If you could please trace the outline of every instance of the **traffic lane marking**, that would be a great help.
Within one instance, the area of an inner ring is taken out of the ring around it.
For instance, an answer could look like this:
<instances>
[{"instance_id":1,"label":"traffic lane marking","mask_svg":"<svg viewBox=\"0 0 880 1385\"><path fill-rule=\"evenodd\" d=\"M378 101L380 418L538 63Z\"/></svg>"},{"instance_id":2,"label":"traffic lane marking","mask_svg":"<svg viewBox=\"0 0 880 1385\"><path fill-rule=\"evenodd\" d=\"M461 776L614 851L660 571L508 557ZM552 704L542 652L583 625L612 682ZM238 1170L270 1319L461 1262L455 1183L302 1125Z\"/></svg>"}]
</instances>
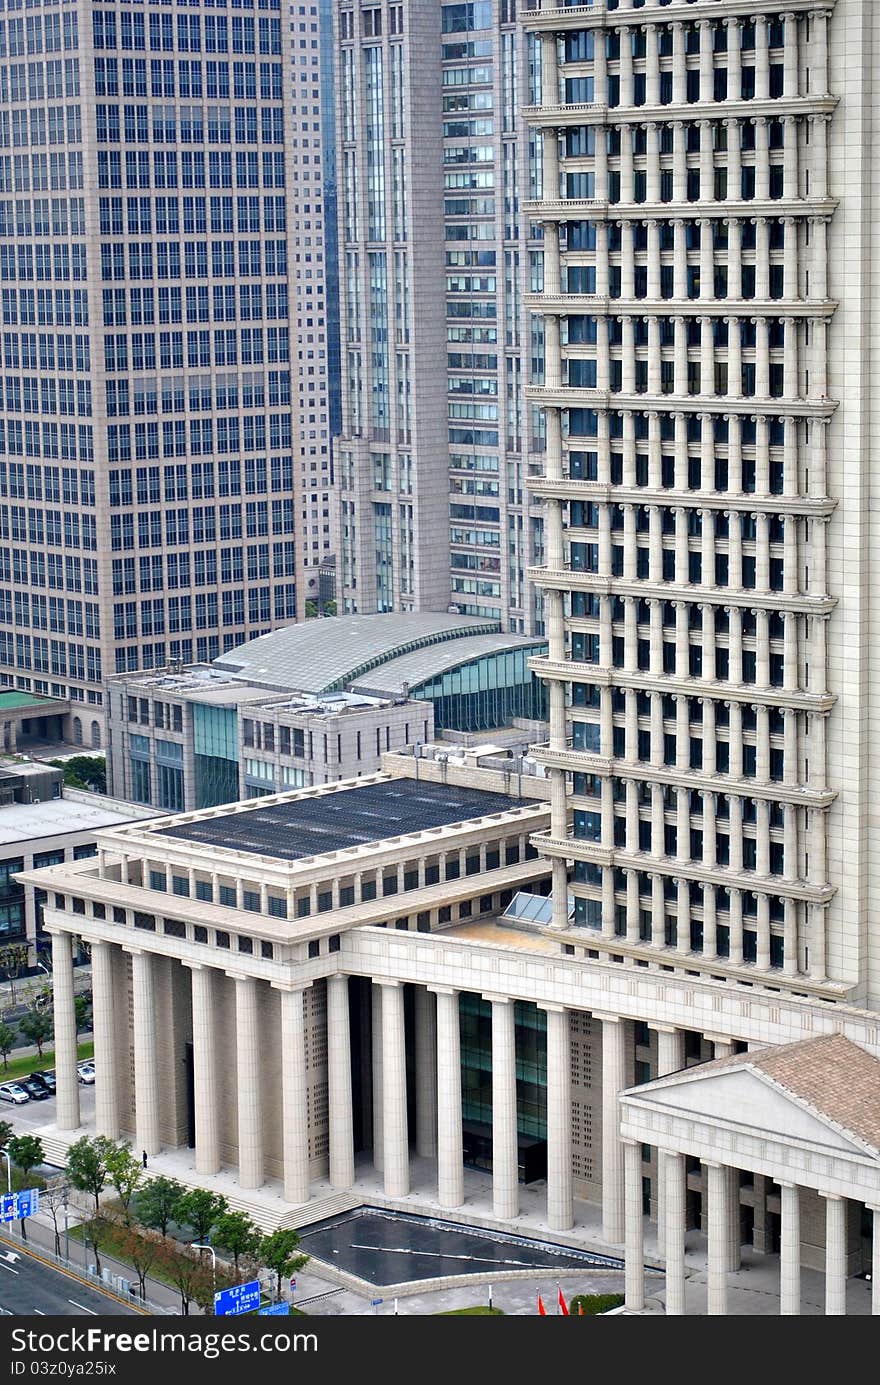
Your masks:
<instances>
[{"instance_id":1,"label":"traffic lane marking","mask_svg":"<svg viewBox=\"0 0 880 1385\"><path fill-rule=\"evenodd\" d=\"M74 1300L68 1299L68 1300L74 1307L78 1308L82 1311L93 1316L98 1316L97 1312L88 1308Z\"/></svg>"}]
</instances>

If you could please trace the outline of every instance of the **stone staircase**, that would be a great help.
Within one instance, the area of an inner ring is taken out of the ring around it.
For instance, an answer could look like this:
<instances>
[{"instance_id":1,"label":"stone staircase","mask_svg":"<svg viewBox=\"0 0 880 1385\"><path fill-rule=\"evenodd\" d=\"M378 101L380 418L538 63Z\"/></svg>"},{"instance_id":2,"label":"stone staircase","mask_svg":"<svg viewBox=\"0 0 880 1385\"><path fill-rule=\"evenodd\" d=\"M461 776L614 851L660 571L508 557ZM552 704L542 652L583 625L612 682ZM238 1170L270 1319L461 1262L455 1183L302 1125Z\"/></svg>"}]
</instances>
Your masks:
<instances>
[{"instance_id":1,"label":"stone staircase","mask_svg":"<svg viewBox=\"0 0 880 1385\"><path fill-rule=\"evenodd\" d=\"M364 1197L351 1192L336 1192L324 1197L310 1200L309 1203L296 1207L285 1213L277 1223L278 1229L298 1229L346 1212L364 1204Z\"/></svg>"},{"instance_id":2,"label":"stone staircase","mask_svg":"<svg viewBox=\"0 0 880 1385\"><path fill-rule=\"evenodd\" d=\"M225 1196L230 1210L245 1212L264 1234L279 1229L296 1229L350 1210L362 1204L363 1197L351 1192L330 1192L295 1208L267 1190L260 1194L250 1195L233 1184L231 1178L220 1179L197 1176L193 1170L176 1167L148 1167L144 1174L145 1179L163 1176L171 1177L187 1187L209 1187ZM39 1131L39 1136L43 1145L45 1161L62 1169L66 1163L68 1148L80 1132L71 1137ZM91 1200L83 1197L83 1208Z\"/></svg>"}]
</instances>

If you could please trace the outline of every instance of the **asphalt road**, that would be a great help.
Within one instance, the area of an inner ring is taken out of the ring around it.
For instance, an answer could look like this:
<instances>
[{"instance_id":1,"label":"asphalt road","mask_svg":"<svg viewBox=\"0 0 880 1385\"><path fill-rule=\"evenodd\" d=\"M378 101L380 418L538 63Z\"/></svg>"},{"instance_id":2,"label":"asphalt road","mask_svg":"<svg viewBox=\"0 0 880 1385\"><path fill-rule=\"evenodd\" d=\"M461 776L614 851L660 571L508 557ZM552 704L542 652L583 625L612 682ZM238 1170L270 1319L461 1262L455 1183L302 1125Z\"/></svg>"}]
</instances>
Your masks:
<instances>
[{"instance_id":1,"label":"asphalt road","mask_svg":"<svg viewBox=\"0 0 880 1385\"><path fill-rule=\"evenodd\" d=\"M135 1312L132 1308L71 1277L32 1258L3 1240L0 1244L0 1311L17 1316L82 1316L125 1315Z\"/></svg>"}]
</instances>

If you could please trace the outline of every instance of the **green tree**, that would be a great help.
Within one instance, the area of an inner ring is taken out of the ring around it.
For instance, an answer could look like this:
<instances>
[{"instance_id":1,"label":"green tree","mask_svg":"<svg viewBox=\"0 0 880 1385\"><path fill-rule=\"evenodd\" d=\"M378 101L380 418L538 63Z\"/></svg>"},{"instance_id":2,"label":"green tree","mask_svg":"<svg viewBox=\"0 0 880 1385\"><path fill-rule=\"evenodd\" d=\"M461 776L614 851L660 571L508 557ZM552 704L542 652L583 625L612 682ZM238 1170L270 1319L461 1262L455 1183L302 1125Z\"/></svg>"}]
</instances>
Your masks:
<instances>
[{"instance_id":1,"label":"green tree","mask_svg":"<svg viewBox=\"0 0 880 1385\"><path fill-rule=\"evenodd\" d=\"M129 1143L120 1143L115 1144L105 1155L105 1166L108 1178L115 1190L121 1203L126 1224L131 1220L130 1206L132 1198L143 1175L142 1162L133 1155Z\"/></svg>"},{"instance_id":2,"label":"green tree","mask_svg":"<svg viewBox=\"0 0 880 1385\"><path fill-rule=\"evenodd\" d=\"M102 1269L100 1254L101 1242L108 1220L102 1212L82 1222L81 1227L83 1236L87 1244L91 1249L94 1256L96 1271L100 1278Z\"/></svg>"},{"instance_id":3,"label":"green tree","mask_svg":"<svg viewBox=\"0 0 880 1385\"><path fill-rule=\"evenodd\" d=\"M157 1260L165 1275L176 1288L180 1296L182 1315L189 1315L191 1301L213 1301L213 1280L211 1258L186 1246L180 1245L167 1239L162 1239Z\"/></svg>"},{"instance_id":4,"label":"green tree","mask_svg":"<svg viewBox=\"0 0 880 1385\"><path fill-rule=\"evenodd\" d=\"M325 616L332 617L337 615L337 605L335 600L329 598L323 605L323 611Z\"/></svg>"},{"instance_id":5,"label":"green tree","mask_svg":"<svg viewBox=\"0 0 880 1385\"><path fill-rule=\"evenodd\" d=\"M28 963L28 954L27 947L20 943L13 943L0 948L0 972L3 972L10 983L10 997L12 1006L16 1004L15 982L26 968Z\"/></svg>"},{"instance_id":6,"label":"green tree","mask_svg":"<svg viewBox=\"0 0 880 1385\"><path fill-rule=\"evenodd\" d=\"M76 995L74 1001L75 1024L77 1037L81 1031L90 1028L89 1024L91 1004L92 1000L91 993L82 993Z\"/></svg>"},{"instance_id":7,"label":"green tree","mask_svg":"<svg viewBox=\"0 0 880 1385\"><path fill-rule=\"evenodd\" d=\"M137 1191L135 1202L135 1214L139 1222L145 1227L160 1231L164 1238L167 1234L169 1223L175 1220L175 1211L186 1191L183 1185L176 1180L163 1176L159 1176L149 1181Z\"/></svg>"},{"instance_id":8,"label":"green tree","mask_svg":"<svg viewBox=\"0 0 880 1385\"><path fill-rule=\"evenodd\" d=\"M12 1135L5 1146L13 1164L21 1170L26 1178L31 1170L42 1163L44 1159L44 1151L42 1143L39 1137L30 1134Z\"/></svg>"},{"instance_id":9,"label":"green tree","mask_svg":"<svg viewBox=\"0 0 880 1385\"><path fill-rule=\"evenodd\" d=\"M165 1243L164 1238L153 1231L138 1229L127 1222L123 1222L119 1245L120 1256L132 1265L138 1278L139 1289L141 1298L146 1299L146 1279L152 1267L161 1260Z\"/></svg>"},{"instance_id":10,"label":"green tree","mask_svg":"<svg viewBox=\"0 0 880 1385\"><path fill-rule=\"evenodd\" d=\"M0 1149L7 1148L8 1142L14 1133L12 1124L7 1121L0 1121Z\"/></svg>"},{"instance_id":11,"label":"green tree","mask_svg":"<svg viewBox=\"0 0 880 1385\"><path fill-rule=\"evenodd\" d=\"M294 1229L279 1229L264 1238L260 1250L260 1257L264 1265L276 1274L276 1298L280 1299L282 1279L297 1272L308 1262L309 1256L298 1252L300 1244L299 1236Z\"/></svg>"},{"instance_id":12,"label":"green tree","mask_svg":"<svg viewBox=\"0 0 880 1385\"><path fill-rule=\"evenodd\" d=\"M100 1195L108 1181L107 1155L114 1147L114 1142L103 1136L91 1138L84 1136L69 1147L66 1168L68 1178L71 1185L76 1189L90 1194L94 1199L96 1220L100 1210Z\"/></svg>"},{"instance_id":13,"label":"green tree","mask_svg":"<svg viewBox=\"0 0 880 1385\"><path fill-rule=\"evenodd\" d=\"M3 1021L0 1025L0 1053L3 1057L4 1069L8 1069L8 1060L10 1052L14 1049L17 1035L14 1029Z\"/></svg>"},{"instance_id":14,"label":"green tree","mask_svg":"<svg viewBox=\"0 0 880 1385\"><path fill-rule=\"evenodd\" d=\"M307 599L304 604L304 614L306 619L316 618L318 614L318 609L317 602L312 599Z\"/></svg>"},{"instance_id":15,"label":"green tree","mask_svg":"<svg viewBox=\"0 0 880 1385\"><path fill-rule=\"evenodd\" d=\"M43 1045L53 1032L54 1024L51 1014L45 1013L35 1010L31 1010L19 1021L19 1028L22 1035L30 1042L36 1045L39 1058L43 1058Z\"/></svg>"},{"instance_id":16,"label":"green tree","mask_svg":"<svg viewBox=\"0 0 880 1385\"><path fill-rule=\"evenodd\" d=\"M193 1230L193 1241L204 1242L209 1238L217 1221L228 1212L227 1198L203 1188L194 1188L185 1192L174 1207L173 1219L182 1225L187 1225Z\"/></svg>"},{"instance_id":17,"label":"green tree","mask_svg":"<svg viewBox=\"0 0 880 1385\"><path fill-rule=\"evenodd\" d=\"M44 1150L41 1140L36 1136L29 1134L23 1134L18 1136L12 1136L8 1141L6 1148L11 1160L22 1172L26 1180L30 1171L44 1161ZM26 1225L26 1217L21 1221L22 1239L27 1240Z\"/></svg>"},{"instance_id":18,"label":"green tree","mask_svg":"<svg viewBox=\"0 0 880 1385\"><path fill-rule=\"evenodd\" d=\"M64 1175L59 1175L47 1180L44 1188L40 1192L40 1211L48 1211L53 1221L54 1241L54 1248L56 1256L61 1257L61 1242L58 1218L61 1211L67 1206L68 1198L68 1188L67 1181Z\"/></svg>"},{"instance_id":19,"label":"green tree","mask_svg":"<svg viewBox=\"0 0 880 1385\"><path fill-rule=\"evenodd\" d=\"M75 755L66 760L56 759L48 762L63 769L64 785L101 794L106 793L106 762L104 756Z\"/></svg>"},{"instance_id":20,"label":"green tree","mask_svg":"<svg viewBox=\"0 0 880 1385\"><path fill-rule=\"evenodd\" d=\"M238 1210L226 1213L217 1219L214 1228L213 1239L215 1244L231 1254L237 1281L240 1259L244 1258L248 1260L255 1260L259 1253L263 1239L261 1231L245 1213Z\"/></svg>"}]
</instances>

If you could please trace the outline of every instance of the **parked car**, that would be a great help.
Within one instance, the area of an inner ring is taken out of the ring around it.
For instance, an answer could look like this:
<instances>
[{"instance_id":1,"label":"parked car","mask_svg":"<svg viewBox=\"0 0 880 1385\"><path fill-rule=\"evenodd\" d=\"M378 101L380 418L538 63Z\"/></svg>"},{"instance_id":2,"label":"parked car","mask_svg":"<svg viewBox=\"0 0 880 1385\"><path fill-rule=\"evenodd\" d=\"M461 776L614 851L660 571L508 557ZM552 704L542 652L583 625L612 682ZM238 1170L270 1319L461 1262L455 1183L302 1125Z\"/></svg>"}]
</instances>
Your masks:
<instances>
[{"instance_id":1,"label":"parked car","mask_svg":"<svg viewBox=\"0 0 880 1385\"><path fill-rule=\"evenodd\" d=\"M90 1060L85 1060L77 1065L77 1072L78 1080L84 1084L94 1084L95 1080L95 1071L93 1062Z\"/></svg>"},{"instance_id":2,"label":"parked car","mask_svg":"<svg viewBox=\"0 0 880 1385\"><path fill-rule=\"evenodd\" d=\"M10 1082L8 1083L0 1084L0 1100L15 1104L25 1104L29 1099L28 1094L19 1083Z\"/></svg>"},{"instance_id":3,"label":"parked car","mask_svg":"<svg viewBox=\"0 0 880 1385\"><path fill-rule=\"evenodd\" d=\"M30 1075L36 1078L45 1081L50 1092L54 1094L57 1086L55 1070L44 1070Z\"/></svg>"},{"instance_id":4,"label":"parked car","mask_svg":"<svg viewBox=\"0 0 880 1385\"><path fill-rule=\"evenodd\" d=\"M27 1079L22 1079L22 1083L27 1089L27 1083L30 1083L40 1088L45 1096L51 1096L55 1094L56 1086L54 1078L50 1079L44 1073L38 1072L32 1072Z\"/></svg>"},{"instance_id":5,"label":"parked car","mask_svg":"<svg viewBox=\"0 0 880 1385\"><path fill-rule=\"evenodd\" d=\"M41 1100L48 1099L51 1094L47 1087L36 1081L32 1075L21 1080L20 1085L30 1099L35 1100Z\"/></svg>"}]
</instances>

